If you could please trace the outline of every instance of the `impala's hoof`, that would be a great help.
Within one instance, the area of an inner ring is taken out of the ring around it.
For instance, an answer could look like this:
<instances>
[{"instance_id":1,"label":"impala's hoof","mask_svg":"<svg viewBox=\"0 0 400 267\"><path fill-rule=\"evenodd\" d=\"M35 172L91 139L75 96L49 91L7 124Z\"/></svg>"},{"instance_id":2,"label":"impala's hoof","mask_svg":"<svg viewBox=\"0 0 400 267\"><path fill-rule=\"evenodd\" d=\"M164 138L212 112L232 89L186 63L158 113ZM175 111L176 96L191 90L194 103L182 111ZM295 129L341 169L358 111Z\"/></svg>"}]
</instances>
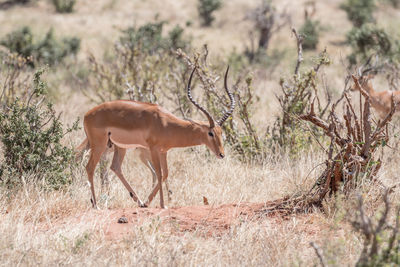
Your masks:
<instances>
[{"instance_id":1,"label":"impala's hoof","mask_svg":"<svg viewBox=\"0 0 400 267\"><path fill-rule=\"evenodd\" d=\"M92 207L95 209L99 210L99 207L98 209L96 202L95 204L92 198L90 200L92 204Z\"/></svg>"},{"instance_id":2,"label":"impala's hoof","mask_svg":"<svg viewBox=\"0 0 400 267\"><path fill-rule=\"evenodd\" d=\"M140 202L139 205L140 208L147 208L148 206L146 203Z\"/></svg>"}]
</instances>

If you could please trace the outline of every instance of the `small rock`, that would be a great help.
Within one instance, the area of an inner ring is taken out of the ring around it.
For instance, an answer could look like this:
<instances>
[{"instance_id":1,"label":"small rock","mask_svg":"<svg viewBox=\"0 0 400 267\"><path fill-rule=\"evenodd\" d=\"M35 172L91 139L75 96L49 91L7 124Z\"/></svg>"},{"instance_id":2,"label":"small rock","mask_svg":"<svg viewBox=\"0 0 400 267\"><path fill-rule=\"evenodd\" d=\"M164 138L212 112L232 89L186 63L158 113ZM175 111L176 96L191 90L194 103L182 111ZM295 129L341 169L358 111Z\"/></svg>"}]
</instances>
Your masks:
<instances>
[{"instance_id":1,"label":"small rock","mask_svg":"<svg viewBox=\"0 0 400 267\"><path fill-rule=\"evenodd\" d=\"M204 196L203 197L203 201L204 205L209 205L208 199Z\"/></svg>"},{"instance_id":2,"label":"small rock","mask_svg":"<svg viewBox=\"0 0 400 267\"><path fill-rule=\"evenodd\" d=\"M124 223L128 223L128 219L127 218L123 216L124 217L120 217L118 220L118 223L122 223L120 224Z\"/></svg>"}]
</instances>

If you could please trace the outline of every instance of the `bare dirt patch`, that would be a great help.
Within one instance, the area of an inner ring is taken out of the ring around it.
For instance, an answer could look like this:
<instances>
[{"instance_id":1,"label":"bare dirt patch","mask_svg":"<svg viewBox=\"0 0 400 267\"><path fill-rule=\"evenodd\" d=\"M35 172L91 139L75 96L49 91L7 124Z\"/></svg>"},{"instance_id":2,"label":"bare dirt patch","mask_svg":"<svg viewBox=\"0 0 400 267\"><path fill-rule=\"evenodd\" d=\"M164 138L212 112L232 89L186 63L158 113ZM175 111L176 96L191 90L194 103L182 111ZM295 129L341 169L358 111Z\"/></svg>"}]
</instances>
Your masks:
<instances>
[{"instance_id":1,"label":"bare dirt patch","mask_svg":"<svg viewBox=\"0 0 400 267\"><path fill-rule=\"evenodd\" d=\"M257 219L259 213L264 207L265 203L242 203L238 204L227 204L219 206L212 206L208 205L200 206L195 206L175 207L166 209L154 208L133 208L117 210L108 210L103 212L109 213L109 222L104 229L107 237L111 239L120 237L128 233L133 225L139 225L145 220L151 218L158 218L164 224L174 224L173 231L177 234L188 231L195 231L200 229L207 235L218 235L230 229L231 226L239 223L245 220L247 221ZM123 217L127 219L127 223L121 223L117 222Z\"/></svg>"},{"instance_id":2,"label":"bare dirt patch","mask_svg":"<svg viewBox=\"0 0 400 267\"><path fill-rule=\"evenodd\" d=\"M263 222L267 220L273 224L284 225L296 222L297 227L302 229L300 232L313 235L319 232L320 228L316 222L316 217L309 214L299 213L287 214L289 213L278 211L270 211L272 204L276 204L276 202L266 202L264 203L241 203L225 204L217 206L209 205L174 207L166 209L156 208L141 208L137 207L118 209L105 209L101 210L89 209L83 212L57 219L49 224L44 222L39 229L44 232L56 231L72 224L77 225L86 225L93 230L103 232L107 240L116 240L123 239L133 233L137 227L141 227L150 224L159 230L169 234L181 235L187 232L196 232L199 236L208 237L212 237L221 236L229 232L233 227L238 226L243 223L256 223Z\"/></svg>"},{"instance_id":3,"label":"bare dirt patch","mask_svg":"<svg viewBox=\"0 0 400 267\"><path fill-rule=\"evenodd\" d=\"M90 224L99 224L108 239L117 239L122 238L132 232L135 226L140 226L145 222L153 219L159 221L162 227L168 227L172 233L178 235L188 231L198 231L207 236L218 236L228 231L231 227L239 224L244 221L248 222L257 220L265 216L262 211L265 209L266 203L242 203L238 204L226 204L218 206L209 205L195 206L174 207L166 209L154 208L141 208L137 207L133 208L97 210L91 210L61 219L51 225L46 225L41 229L45 231L51 231L71 223L75 224L84 222Z\"/></svg>"}]
</instances>

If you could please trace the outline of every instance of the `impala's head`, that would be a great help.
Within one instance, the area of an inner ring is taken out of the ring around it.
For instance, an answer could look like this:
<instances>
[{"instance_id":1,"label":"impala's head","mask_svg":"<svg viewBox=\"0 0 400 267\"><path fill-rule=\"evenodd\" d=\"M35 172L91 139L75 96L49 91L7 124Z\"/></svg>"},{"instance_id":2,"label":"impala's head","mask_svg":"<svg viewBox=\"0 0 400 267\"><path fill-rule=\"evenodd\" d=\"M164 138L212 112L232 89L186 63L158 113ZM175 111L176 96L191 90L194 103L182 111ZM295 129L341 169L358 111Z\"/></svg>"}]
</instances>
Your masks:
<instances>
[{"instance_id":1,"label":"impala's head","mask_svg":"<svg viewBox=\"0 0 400 267\"><path fill-rule=\"evenodd\" d=\"M205 125L204 132L205 140L204 142L207 147L212 151L213 151L216 156L221 159L225 157L224 150L222 136L222 131L221 126L217 125L212 128L211 128L207 125Z\"/></svg>"},{"instance_id":2,"label":"impala's head","mask_svg":"<svg viewBox=\"0 0 400 267\"><path fill-rule=\"evenodd\" d=\"M351 91L355 91L359 90L359 86L368 92L369 92L373 89L371 81L375 76L376 75L372 73L368 73L369 69L362 71L362 67L358 70L358 74L357 76L353 75L351 75L354 82L352 86L350 88Z\"/></svg>"},{"instance_id":3,"label":"impala's head","mask_svg":"<svg viewBox=\"0 0 400 267\"><path fill-rule=\"evenodd\" d=\"M230 109L226 112L224 114L220 120L216 122L212 117L207 110L202 107L192 98L191 93L191 81L194 73L196 69L196 66L193 70L188 81L187 92L189 100L201 111L205 114L208 119L208 124L206 123L202 124L202 134L204 138L204 143L210 150L214 152L217 157L221 159L225 157L222 136L222 130L221 126L232 113L234 109L235 105L235 101L233 96L230 92L227 86L227 77L229 69L229 65L225 73L224 84L225 90L231 102Z\"/></svg>"}]
</instances>

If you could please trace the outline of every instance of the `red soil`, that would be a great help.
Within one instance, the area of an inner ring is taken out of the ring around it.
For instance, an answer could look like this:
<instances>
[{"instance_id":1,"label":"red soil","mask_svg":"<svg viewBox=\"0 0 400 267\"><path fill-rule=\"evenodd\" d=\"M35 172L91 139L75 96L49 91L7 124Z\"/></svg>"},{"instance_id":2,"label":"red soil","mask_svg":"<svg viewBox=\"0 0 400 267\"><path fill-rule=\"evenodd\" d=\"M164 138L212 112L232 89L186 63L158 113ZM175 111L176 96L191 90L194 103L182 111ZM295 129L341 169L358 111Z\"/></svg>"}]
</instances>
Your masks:
<instances>
[{"instance_id":1,"label":"red soil","mask_svg":"<svg viewBox=\"0 0 400 267\"><path fill-rule=\"evenodd\" d=\"M278 212L268 213L267 210L271 203L252 203L226 204L218 206L207 205L197 206L174 207L166 209L154 208L131 208L108 210L109 209L99 210L91 209L83 213L58 219L50 225L44 222L42 230L46 232L55 230L70 223L76 224L80 223L91 224L96 228L105 233L107 239L111 240L123 238L131 233L135 228L147 223L156 222L161 229L173 234L179 235L188 231L199 231L197 233L206 237L213 236L219 236L229 231L232 226L238 225L242 222L253 222L268 218L278 224L291 220L295 217L302 222L301 232L306 232L312 235L319 231L319 229L314 222L313 216L301 215L300 214L289 216ZM125 223L119 223L120 218L124 218Z\"/></svg>"},{"instance_id":2,"label":"red soil","mask_svg":"<svg viewBox=\"0 0 400 267\"><path fill-rule=\"evenodd\" d=\"M178 233L180 232L201 230L201 232L207 235L218 235L226 231L233 225L240 223L240 219L248 221L256 219L259 213L264 207L264 203L242 203L238 204L227 204L215 207L207 205L205 206L197 206L177 207L165 209L155 208L134 208L104 211L109 213L110 220L106 227L105 232L108 238L116 238L128 234L133 225L140 225L144 220L156 217L160 219L163 225L172 224L174 226L172 230ZM119 218L124 217L129 221L126 223L118 223Z\"/></svg>"}]
</instances>

